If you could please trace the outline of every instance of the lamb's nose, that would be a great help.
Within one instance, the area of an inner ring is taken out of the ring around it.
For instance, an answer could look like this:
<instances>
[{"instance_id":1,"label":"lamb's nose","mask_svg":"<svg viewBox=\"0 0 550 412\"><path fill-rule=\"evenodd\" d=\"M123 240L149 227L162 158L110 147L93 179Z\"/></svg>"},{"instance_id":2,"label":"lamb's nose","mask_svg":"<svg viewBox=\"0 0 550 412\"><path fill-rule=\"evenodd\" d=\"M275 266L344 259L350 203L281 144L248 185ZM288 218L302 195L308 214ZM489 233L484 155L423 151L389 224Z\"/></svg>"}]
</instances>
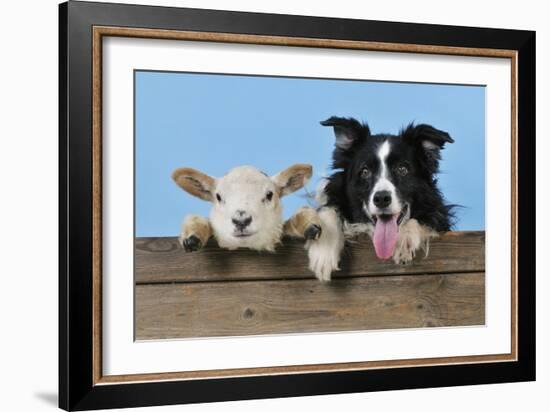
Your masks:
<instances>
[{"instance_id":1,"label":"lamb's nose","mask_svg":"<svg viewBox=\"0 0 550 412\"><path fill-rule=\"evenodd\" d=\"M389 206L391 204L392 200L392 196L390 191L379 191L374 194L373 201L376 207L380 208L384 208Z\"/></svg>"},{"instance_id":2,"label":"lamb's nose","mask_svg":"<svg viewBox=\"0 0 550 412\"><path fill-rule=\"evenodd\" d=\"M248 226L249 226L252 221L252 217L248 217L244 218L241 218L237 219L233 218L232 221L233 223L237 228L238 229L242 231L243 230Z\"/></svg>"}]
</instances>

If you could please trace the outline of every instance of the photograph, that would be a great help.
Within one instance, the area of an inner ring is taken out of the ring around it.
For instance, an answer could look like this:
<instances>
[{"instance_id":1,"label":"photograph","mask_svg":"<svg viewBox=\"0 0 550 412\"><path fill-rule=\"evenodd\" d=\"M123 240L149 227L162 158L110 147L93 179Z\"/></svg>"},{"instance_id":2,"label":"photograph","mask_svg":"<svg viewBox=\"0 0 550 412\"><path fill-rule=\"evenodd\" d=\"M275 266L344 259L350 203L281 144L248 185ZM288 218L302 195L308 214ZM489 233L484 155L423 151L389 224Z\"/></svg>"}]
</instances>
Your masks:
<instances>
[{"instance_id":1,"label":"photograph","mask_svg":"<svg viewBox=\"0 0 550 412\"><path fill-rule=\"evenodd\" d=\"M485 86L448 84L142 70L134 69L135 230L135 339L140 340L364 330L485 325Z\"/></svg>"}]
</instances>

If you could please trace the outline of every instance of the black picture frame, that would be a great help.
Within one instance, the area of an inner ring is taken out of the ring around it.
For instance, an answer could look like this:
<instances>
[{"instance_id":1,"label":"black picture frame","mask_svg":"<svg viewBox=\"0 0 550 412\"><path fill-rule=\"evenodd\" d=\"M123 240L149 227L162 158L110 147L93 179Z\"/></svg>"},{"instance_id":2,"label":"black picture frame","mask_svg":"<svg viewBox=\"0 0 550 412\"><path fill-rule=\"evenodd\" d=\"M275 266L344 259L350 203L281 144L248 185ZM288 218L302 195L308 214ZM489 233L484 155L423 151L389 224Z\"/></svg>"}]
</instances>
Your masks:
<instances>
[{"instance_id":1,"label":"black picture frame","mask_svg":"<svg viewBox=\"0 0 550 412\"><path fill-rule=\"evenodd\" d=\"M297 16L69 1L59 6L59 329L59 406L66 410L83 410L314 395L526 381L535 380L535 59L535 32L527 31ZM94 382L93 311L92 148L92 30L93 26L106 26L295 37L475 48L513 50L517 52L517 167L518 177L517 206L518 277L517 282L517 361L473 363L452 365L288 374L263 376L99 385Z\"/></svg>"}]
</instances>

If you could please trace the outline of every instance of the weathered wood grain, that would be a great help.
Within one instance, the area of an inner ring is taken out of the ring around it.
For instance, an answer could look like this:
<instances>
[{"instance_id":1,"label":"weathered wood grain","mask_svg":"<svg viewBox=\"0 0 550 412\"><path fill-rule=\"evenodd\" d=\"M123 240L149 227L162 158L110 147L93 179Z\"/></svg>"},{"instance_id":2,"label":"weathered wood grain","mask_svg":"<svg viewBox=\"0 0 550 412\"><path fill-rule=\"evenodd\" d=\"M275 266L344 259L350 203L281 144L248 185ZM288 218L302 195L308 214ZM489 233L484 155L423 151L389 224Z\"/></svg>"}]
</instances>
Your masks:
<instances>
[{"instance_id":1,"label":"weathered wood grain","mask_svg":"<svg viewBox=\"0 0 550 412\"><path fill-rule=\"evenodd\" d=\"M212 240L201 252L185 253L175 238L137 238L135 244L135 271L137 283L200 282L210 281L288 279L312 278L313 274L307 269L308 263L303 241L286 239L274 254L247 250L230 251L219 249ZM341 271L332 275L337 277L379 275L383 274L399 274L481 272L485 270L485 232L465 231L463 232L450 232L433 241L427 259L420 253L411 264L402 266L378 260L374 253L371 240L365 235L346 246L341 265Z\"/></svg>"},{"instance_id":2,"label":"weathered wood grain","mask_svg":"<svg viewBox=\"0 0 550 412\"><path fill-rule=\"evenodd\" d=\"M136 285L136 338L140 340L195 337L202 337L357 330L472 325L482 325L485 321L485 273L459 274L408 276L383 276L336 279L329 283L322 283L315 280L210 282L202 283Z\"/></svg>"}]
</instances>

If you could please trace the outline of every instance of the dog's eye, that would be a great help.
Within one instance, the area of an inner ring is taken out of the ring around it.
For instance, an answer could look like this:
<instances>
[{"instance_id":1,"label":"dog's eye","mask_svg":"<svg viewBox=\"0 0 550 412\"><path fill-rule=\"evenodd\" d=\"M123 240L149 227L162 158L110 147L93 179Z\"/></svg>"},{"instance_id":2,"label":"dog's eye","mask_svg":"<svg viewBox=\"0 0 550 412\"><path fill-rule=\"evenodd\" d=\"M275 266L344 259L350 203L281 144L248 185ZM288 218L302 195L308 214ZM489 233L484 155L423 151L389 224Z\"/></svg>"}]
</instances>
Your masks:
<instances>
[{"instance_id":1,"label":"dog's eye","mask_svg":"<svg viewBox=\"0 0 550 412\"><path fill-rule=\"evenodd\" d=\"M403 165L396 167L396 173L401 176L405 176L407 175L409 171L407 167Z\"/></svg>"},{"instance_id":2,"label":"dog's eye","mask_svg":"<svg viewBox=\"0 0 550 412\"><path fill-rule=\"evenodd\" d=\"M216 193L216 200L217 198L218 202L222 202L222 198L220 194L218 193Z\"/></svg>"},{"instance_id":3,"label":"dog's eye","mask_svg":"<svg viewBox=\"0 0 550 412\"><path fill-rule=\"evenodd\" d=\"M272 191L268 191L266 194L266 197L265 197L267 201L271 201L273 196L273 192Z\"/></svg>"},{"instance_id":4,"label":"dog's eye","mask_svg":"<svg viewBox=\"0 0 550 412\"><path fill-rule=\"evenodd\" d=\"M363 168L362 168L360 172L360 176L362 179L366 179L370 177L371 175L371 173L369 169L365 167Z\"/></svg>"}]
</instances>

